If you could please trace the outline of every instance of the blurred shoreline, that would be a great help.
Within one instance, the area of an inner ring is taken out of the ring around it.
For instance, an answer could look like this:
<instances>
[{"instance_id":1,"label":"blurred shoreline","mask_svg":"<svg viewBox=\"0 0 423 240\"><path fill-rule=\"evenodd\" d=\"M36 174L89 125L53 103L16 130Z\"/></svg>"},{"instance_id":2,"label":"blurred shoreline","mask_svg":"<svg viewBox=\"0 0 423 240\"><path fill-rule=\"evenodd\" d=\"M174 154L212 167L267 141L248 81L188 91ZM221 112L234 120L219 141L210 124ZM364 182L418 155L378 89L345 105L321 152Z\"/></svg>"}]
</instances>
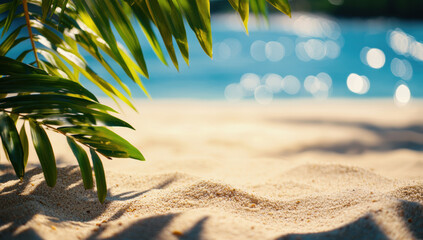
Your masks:
<instances>
[{"instance_id":1,"label":"blurred shoreline","mask_svg":"<svg viewBox=\"0 0 423 240\"><path fill-rule=\"evenodd\" d=\"M393 19L340 19L329 16L302 12L294 14L292 18L279 14L270 14L268 29L262 21L258 22L252 14L249 25L249 35L247 35L239 17L235 14L217 14L212 17L213 51L213 61L205 55L193 35L187 35L190 46L190 67L181 63L179 72L171 67L164 67L152 52L146 51L146 58L149 63L150 79L142 81L153 98L166 98L223 99L255 99L256 91L259 98L270 99L313 98L319 99L324 98L389 98L395 96L399 86L403 84L402 91L411 98L423 98L422 84L423 70L423 33L421 29L423 22L418 21L413 24L408 21ZM142 97L142 93L134 93L134 97Z\"/></svg>"}]
</instances>

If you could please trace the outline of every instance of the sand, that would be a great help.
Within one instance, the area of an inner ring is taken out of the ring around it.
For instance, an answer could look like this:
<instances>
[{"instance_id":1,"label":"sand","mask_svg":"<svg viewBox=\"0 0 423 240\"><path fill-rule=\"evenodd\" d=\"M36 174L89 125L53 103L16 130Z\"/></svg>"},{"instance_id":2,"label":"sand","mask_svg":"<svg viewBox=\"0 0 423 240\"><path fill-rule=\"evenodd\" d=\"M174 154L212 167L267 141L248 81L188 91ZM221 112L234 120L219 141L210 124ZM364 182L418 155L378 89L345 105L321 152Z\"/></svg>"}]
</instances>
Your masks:
<instances>
[{"instance_id":1,"label":"sand","mask_svg":"<svg viewBox=\"0 0 423 240\"><path fill-rule=\"evenodd\" d=\"M127 159L103 160L109 191L105 204L98 203L95 191L84 191L76 162L62 137L51 134L59 169L57 185L53 188L46 187L34 154L31 158L25 180L21 182L16 180L10 166L2 155L0 165L0 238L45 239L284 239L423 239L423 102L416 100L402 108L396 107L391 100L365 100L355 101L338 99L329 101L285 100L262 106L252 102L238 103L175 100L159 101L137 101L139 115L125 108L125 117L138 131L118 129L120 133L142 150L148 161L143 162Z\"/></svg>"}]
</instances>

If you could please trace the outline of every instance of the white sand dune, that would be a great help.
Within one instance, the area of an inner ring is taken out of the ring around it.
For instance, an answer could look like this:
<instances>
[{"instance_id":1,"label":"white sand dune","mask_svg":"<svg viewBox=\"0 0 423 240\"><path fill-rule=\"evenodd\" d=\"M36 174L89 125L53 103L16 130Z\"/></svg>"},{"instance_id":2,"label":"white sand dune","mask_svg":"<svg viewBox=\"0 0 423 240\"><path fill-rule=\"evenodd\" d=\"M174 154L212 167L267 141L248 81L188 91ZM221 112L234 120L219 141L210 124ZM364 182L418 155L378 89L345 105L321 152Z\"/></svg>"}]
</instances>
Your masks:
<instances>
[{"instance_id":1,"label":"white sand dune","mask_svg":"<svg viewBox=\"0 0 423 240\"><path fill-rule=\"evenodd\" d=\"M278 102L268 106L261 106L251 103L241 103L172 101L138 102L140 115L127 111L126 119L137 128L136 132L119 129L120 133L141 149L148 161L142 162L127 159L104 160L109 192L104 205L98 202L94 191L84 191L76 163L63 138L52 134L59 168L57 185L53 188L47 187L35 156L31 160L24 182L15 179L12 169L6 161L0 162L0 238L35 239L423 239L423 102L416 101L404 108L396 108L391 101L353 101L341 100L322 102L296 100Z\"/></svg>"}]
</instances>

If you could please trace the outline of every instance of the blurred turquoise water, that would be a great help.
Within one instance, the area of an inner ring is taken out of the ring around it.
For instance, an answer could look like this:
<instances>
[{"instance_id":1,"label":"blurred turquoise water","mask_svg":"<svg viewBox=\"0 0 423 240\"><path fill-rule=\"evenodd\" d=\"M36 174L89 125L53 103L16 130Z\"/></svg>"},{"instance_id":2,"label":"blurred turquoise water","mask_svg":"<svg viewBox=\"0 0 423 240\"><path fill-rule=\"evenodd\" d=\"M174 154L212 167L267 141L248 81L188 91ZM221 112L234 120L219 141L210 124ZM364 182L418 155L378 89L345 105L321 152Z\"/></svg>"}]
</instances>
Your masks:
<instances>
[{"instance_id":1,"label":"blurred turquoise water","mask_svg":"<svg viewBox=\"0 0 423 240\"><path fill-rule=\"evenodd\" d=\"M236 101L244 99L255 99L260 103L268 103L277 98L394 98L399 104L405 104L412 98L423 98L423 22L412 22L393 19L375 19L371 20L351 19L339 19L296 13L292 19L278 16L271 17L269 29L255 27L252 20L249 37L243 31L241 23L235 15L212 16L213 46L213 61L204 53L191 32L188 36L190 57L190 67L186 66L182 58L178 58L181 66L178 73L173 66L167 67L160 62L148 45L145 38L141 37L143 49L151 79L144 79L144 84L153 98L226 99L230 101ZM141 91L134 91L134 97L144 97ZM99 73L107 79L111 79L105 71ZM92 87L95 92L101 95L101 92ZM120 76L125 77L123 73L119 72ZM90 61L95 65L95 60ZM133 88L137 87L128 83Z\"/></svg>"}]
</instances>

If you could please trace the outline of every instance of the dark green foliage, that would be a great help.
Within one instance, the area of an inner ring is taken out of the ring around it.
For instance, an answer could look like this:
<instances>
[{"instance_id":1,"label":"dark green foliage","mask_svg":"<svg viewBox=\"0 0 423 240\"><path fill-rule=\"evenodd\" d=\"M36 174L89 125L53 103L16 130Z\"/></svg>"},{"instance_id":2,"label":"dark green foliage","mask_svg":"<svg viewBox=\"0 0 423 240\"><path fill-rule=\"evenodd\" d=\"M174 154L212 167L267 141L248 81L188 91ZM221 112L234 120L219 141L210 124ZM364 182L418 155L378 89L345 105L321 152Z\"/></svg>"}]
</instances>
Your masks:
<instances>
[{"instance_id":1,"label":"dark green foliage","mask_svg":"<svg viewBox=\"0 0 423 240\"><path fill-rule=\"evenodd\" d=\"M103 167L102 163L96 152L94 150L90 149L91 156L93 164L94 173L95 173L97 192L98 198L101 203L103 203L106 197L107 193L107 186Z\"/></svg>"},{"instance_id":2,"label":"dark green foliage","mask_svg":"<svg viewBox=\"0 0 423 240\"><path fill-rule=\"evenodd\" d=\"M20 137L20 139L22 146L24 154L23 158L24 162L24 168L26 167L28 159L29 145L26 131L25 124L23 124L19 133Z\"/></svg>"},{"instance_id":3,"label":"dark green foliage","mask_svg":"<svg viewBox=\"0 0 423 240\"><path fill-rule=\"evenodd\" d=\"M86 153L83 148L76 143L72 138L68 137L67 138L68 143L72 150L78 162L80 169L85 189L89 189L93 188L93 182L91 166L89 162L88 157Z\"/></svg>"},{"instance_id":4,"label":"dark green foliage","mask_svg":"<svg viewBox=\"0 0 423 240\"><path fill-rule=\"evenodd\" d=\"M145 160L143 156L138 149L133 146L123 138L111 131L105 127L93 126L74 126L72 127L59 127L58 130L71 136L78 141L90 147L100 153L108 157L128 158L132 158L140 160Z\"/></svg>"},{"instance_id":5,"label":"dark green foliage","mask_svg":"<svg viewBox=\"0 0 423 240\"><path fill-rule=\"evenodd\" d=\"M73 81L54 76L50 76L44 71L5 57L0 57L0 82L0 93L4 93L0 99L0 133L6 153L14 168L18 178L24 178L24 171L28 157L28 140L24 122L29 122L32 141L42 168L47 185L52 187L56 184L57 174L55 159L52 145L46 133L45 128L66 136L80 167L85 189L93 188L92 170L86 152L80 145L87 146L93 153L97 152L107 158L131 158L145 160L137 148L106 127L115 126L134 128L126 122L109 114L116 111L107 106L100 104L94 95L78 83ZM93 162L103 180L97 180L100 187L105 185L104 174L100 160L97 155L90 154L97 157ZM105 187L97 188L102 191L99 195L99 199L102 203L108 191ZM19 133L15 127L19 119L23 124Z\"/></svg>"},{"instance_id":6,"label":"dark green foliage","mask_svg":"<svg viewBox=\"0 0 423 240\"><path fill-rule=\"evenodd\" d=\"M57 172L54 153L51 144L47 135L44 129L32 120L29 120L31 131L32 140L42 168L43 169L44 177L48 186L52 187L56 184Z\"/></svg>"},{"instance_id":7,"label":"dark green foliage","mask_svg":"<svg viewBox=\"0 0 423 240\"><path fill-rule=\"evenodd\" d=\"M24 169L25 165L24 160L24 151L20 139L19 134L17 130L14 122L10 116L6 113L0 111L0 134L5 151L6 155L12 164L16 174L18 178L24 178Z\"/></svg>"}]
</instances>

